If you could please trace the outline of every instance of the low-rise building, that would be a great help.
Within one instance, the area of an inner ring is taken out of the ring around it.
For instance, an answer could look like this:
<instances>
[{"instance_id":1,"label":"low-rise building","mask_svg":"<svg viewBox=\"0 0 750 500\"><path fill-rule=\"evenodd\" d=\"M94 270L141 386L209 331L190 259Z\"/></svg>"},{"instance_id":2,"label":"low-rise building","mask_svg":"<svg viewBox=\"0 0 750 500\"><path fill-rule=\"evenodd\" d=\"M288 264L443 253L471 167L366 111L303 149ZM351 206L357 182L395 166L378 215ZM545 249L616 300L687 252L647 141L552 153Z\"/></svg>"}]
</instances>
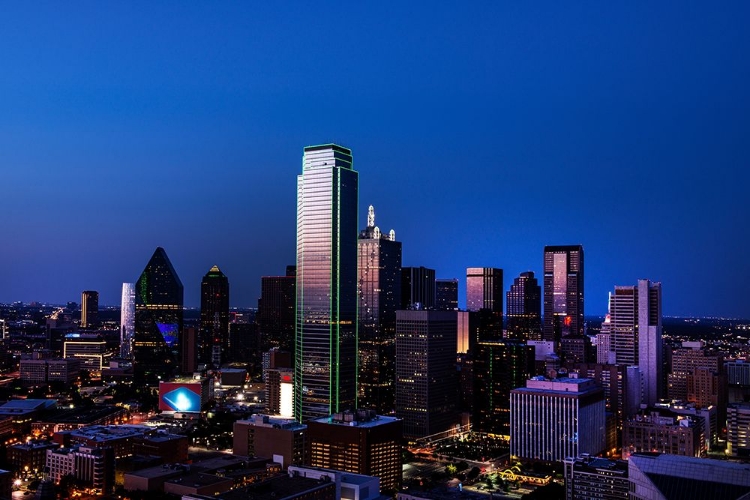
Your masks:
<instances>
[{"instance_id":1,"label":"low-rise building","mask_svg":"<svg viewBox=\"0 0 750 500\"><path fill-rule=\"evenodd\" d=\"M630 500L686 500L713 499L736 500L748 498L750 494L750 464L740 464L719 460L653 453L638 453L631 456L628 461L629 495Z\"/></svg>"},{"instance_id":2,"label":"low-rise building","mask_svg":"<svg viewBox=\"0 0 750 500\"><path fill-rule=\"evenodd\" d=\"M266 415L253 415L251 419L235 421L233 431L233 452L237 455L263 457L268 458L280 464L284 471L291 464L301 465L307 463L307 445L306 440L307 426L299 423L295 420L270 417Z\"/></svg>"},{"instance_id":3,"label":"low-rise building","mask_svg":"<svg viewBox=\"0 0 750 500\"><path fill-rule=\"evenodd\" d=\"M115 469L115 457L113 448L95 448L82 447L62 448L47 451L46 466L50 479L57 483L65 476L73 476L80 480L90 484L93 488L102 490L105 494L111 492L114 487Z\"/></svg>"},{"instance_id":4,"label":"low-rise building","mask_svg":"<svg viewBox=\"0 0 750 500\"><path fill-rule=\"evenodd\" d=\"M727 417L727 454L732 456L745 458L750 457L750 403L736 403L728 406Z\"/></svg>"},{"instance_id":5,"label":"low-rise building","mask_svg":"<svg viewBox=\"0 0 750 500\"><path fill-rule=\"evenodd\" d=\"M689 416L671 414L665 411L650 411L631 417L624 422L623 429L623 443L622 456L626 459L632 454L638 452L650 452L665 453L674 455L699 457L706 454L706 443L702 419Z\"/></svg>"},{"instance_id":6,"label":"low-rise building","mask_svg":"<svg viewBox=\"0 0 750 500\"><path fill-rule=\"evenodd\" d=\"M30 440L25 442L12 445L7 448L7 456L8 464L15 470L20 471L24 470L35 471L41 471L45 467L47 459L47 451L60 448L59 444L51 441L41 440Z\"/></svg>"},{"instance_id":7,"label":"low-rise building","mask_svg":"<svg viewBox=\"0 0 750 500\"><path fill-rule=\"evenodd\" d=\"M372 500L380 498L380 487L381 483L377 477L315 467L301 467L293 466L288 469L289 476L294 477L301 477L314 479L323 482L333 482L336 486L336 498L344 500Z\"/></svg>"}]
</instances>

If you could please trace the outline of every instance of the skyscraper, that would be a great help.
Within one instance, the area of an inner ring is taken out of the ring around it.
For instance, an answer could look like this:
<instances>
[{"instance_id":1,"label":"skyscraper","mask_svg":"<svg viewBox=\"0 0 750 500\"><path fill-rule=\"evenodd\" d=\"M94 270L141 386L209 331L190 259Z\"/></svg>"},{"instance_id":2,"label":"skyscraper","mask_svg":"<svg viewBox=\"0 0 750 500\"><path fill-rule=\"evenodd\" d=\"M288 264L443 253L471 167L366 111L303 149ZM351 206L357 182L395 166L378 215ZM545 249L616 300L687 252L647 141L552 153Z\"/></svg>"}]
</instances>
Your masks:
<instances>
[{"instance_id":1,"label":"skyscraper","mask_svg":"<svg viewBox=\"0 0 750 500\"><path fill-rule=\"evenodd\" d=\"M473 406L472 427L475 431L507 436L510 434L510 391L524 386L527 380L534 374L535 352L534 348L516 340L504 340L500 341L479 343L475 349L473 364L474 373L473 382Z\"/></svg>"},{"instance_id":2,"label":"skyscraper","mask_svg":"<svg viewBox=\"0 0 750 500\"><path fill-rule=\"evenodd\" d=\"M661 295L661 285L641 278L636 286L616 286L614 293L610 297L610 344L614 346L615 357L618 364L633 365L639 366L643 386L642 403L649 405L655 404L662 395L664 374L662 332Z\"/></svg>"},{"instance_id":3,"label":"skyscraper","mask_svg":"<svg viewBox=\"0 0 750 500\"><path fill-rule=\"evenodd\" d=\"M584 267L583 248L580 244L571 246L546 246L544 250L544 317L543 340L549 340L560 341L563 336L572 335L582 335L584 323Z\"/></svg>"},{"instance_id":4,"label":"skyscraper","mask_svg":"<svg viewBox=\"0 0 750 500\"><path fill-rule=\"evenodd\" d=\"M298 176L297 195L297 265L295 351L295 418L302 422L313 418L326 416L356 406L357 376L357 240L358 174L352 167L352 151L337 145L308 146L304 149L302 174Z\"/></svg>"},{"instance_id":5,"label":"skyscraper","mask_svg":"<svg viewBox=\"0 0 750 500\"><path fill-rule=\"evenodd\" d=\"M230 352L229 345L229 280L215 264L203 278L201 284L200 340L201 348L199 354L201 362L209 363L216 367L220 367L221 363L228 361Z\"/></svg>"},{"instance_id":6,"label":"skyscraper","mask_svg":"<svg viewBox=\"0 0 750 500\"><path fill-rule=\"evenodd\" d=\"M395 363L395 337L396 311L401 305L401 284L402 244L395 240L395 231L384 234L375 224L375 213L372 204L368 211L367 227L360 232L358 243L358 280L359 302L358 308L359 326L358 334L359 342L359 405L371 408L380 413L390 413L394 407Z\"/></svg>"},{"instance_id":7,"label":"skyscraper","mask_svg":"<svg viewBox=\"0 0 750 500\"><path fill-rule=\"evenodd\" d=\"M455 366L456 360L457 331L458 311L415 311L397 311L396 340L396 416L403 419L403 433L405 437L418 438L447 430L457 421L457 403L459 399L458 378Z\"/></svg>"},{"instance_id":8,"label":"skyscraper","mask_svg":"<svg viewBox=\"0 0 750 500\"><path fill-rule=\"evenodd\" d=\"M584 453L595 455L603 451L606 445L605 437L605 405L603 391L594 380L582 378L561 378L549 380L536 377L526 382L526 387L512 390L510 403L511 431L511 459L524 459L561 462L568 457L577 457Z\"/></svg>"},{"instance_id":9,"label":"skyscraper","mask_svg":"<svg viewBox=\"0 0 750 500\"><path fill-rule=\"evenodd\" d=\"M401 309L405 310L412 309L416 309L431 310L435 308L436 298L436 287L435 270L423 267L403 267L401 271Z\"/></svg>"},{"instance_id":10,"label":"skyscraper","mask_svg":"<svg viewBox=\"0 0 750 500\"><path fill-rule=\"evenodd\" d=\"M81 298L81 317L80 324L81 328L92 328L97 326L98 322L98 303L99 293L96 291L83 291Z\"/></svg>"},{"instance_id":11,"label":"skyscraper","mask_svg":"<svg viewBox=\"0 0 750 500\"><path fill-rule=\"evenodd\" d=\"M498 313L502 316L503 306L503 270L496 268L467 268L466 311L474 312L485 309Z\"/></svg>"},{"instance_id":12,"label":"skyscraper","mask_svg":"<svg viewBox=\"0 0 750 500\"><path fill-rule=\"evenodd\" d=\"M507 331L509 337L524 340L541 340L541 289L532 271L521 273L514 281L506 295L507 299Z\"/></svg>"},{"instance_id":13,"label":"skyscraper","mask_svg":"<svg viewBox=\"0 0 750 500\"><path fill-rule=\"evenodd\" d=\"M467 278L466 299L466 308L470 315L470 349L474 347L476 341L493 341L502 339L503 327L503 270L496 268L467 268L466 273Z\"/></svg>"},{"instance_id":14,"label":"skyscraper","mask_svg":"<svg viewBox=\"0 0 750 500\"><path fill-rule=\"evenodd\" d=\"M435 310L449 310L451 311L458 310L458 280L454 278L452 279L436 279L436 301Z\"/></svg>"},{"instance_id":15,"label":"skyscraper","mask_svg":"<svg viewBox=\"0 0 750 500\"><path fill-rule=\"evenodd\" d=\"M120 357L124 359L132 359L133 345L135 326L135 285L132 283L123 283L122 287L121 306L120 337Z\"/></svg>"},{"instance_id":16,"label":"skyscraper","mask_svg":"<svg viewBox=\"0 0 750 500\"><path fill-rule=\"evenodd\" d=\"M133 346L134 372L136 378L140 380L153 381L159 376L163 377L173 374L178 363L182 361L183 297L183 286L163 248L158 247L136 283L135 318L135 329Z\"/></svg>"},{"instance_id":17,"label":"skyscraper","mask_svg":"<svg viewBox=\"0 0 750 500\"><path fill-rule=\"evenodd\" d=\"M285 276L265 276L261 278L261 296L258 302L258 308L257 321L261 337L261 350L265 352L269 349L276 347L294 354L295 308L296 266L287 266Z\"/></svg>"}]
</instances>

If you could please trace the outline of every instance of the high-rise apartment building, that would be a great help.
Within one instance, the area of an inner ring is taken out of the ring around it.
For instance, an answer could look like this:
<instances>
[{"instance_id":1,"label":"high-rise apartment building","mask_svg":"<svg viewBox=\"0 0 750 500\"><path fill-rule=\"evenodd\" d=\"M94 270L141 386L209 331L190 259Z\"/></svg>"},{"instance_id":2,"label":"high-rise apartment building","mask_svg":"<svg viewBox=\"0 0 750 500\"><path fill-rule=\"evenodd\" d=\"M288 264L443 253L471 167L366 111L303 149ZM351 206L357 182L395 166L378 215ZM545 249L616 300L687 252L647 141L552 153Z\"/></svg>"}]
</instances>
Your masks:
<instances>
[{"instance_id":1,"label":"high-rise apartment building","mask_svg":"<svg viewBox=\"0 0 750 500\"><path fill-rule=\"evenodd\" d=\"M570 246L546 246L544 250L544 313L543 336L544 340L560 341L563 336L572 335L582 335L584 324L584 254L582 245Z\"/></svg>"},{"instance_id":2,"label":"high-rise apartment building","mask_svg":"<svg viewBox=\"0 0 750 500\"><path fill-rule=\"evenodd\" d=\"M405 310L414 309L431 310L435 309L436 299L436 285L435 270L423 267L403 267L401 273L401 309Z\"/></svg>"},{"instance_id":3,"label":"high-rise apartment building","mask_svg":"<svg viewBox=\"0 0 750 500\"><path fill-rule=\"evenodd\" d=\"M458 324L458 311L414 311L397 311L396 330L396 416L403 419L403 432L405 437L418 438L448 430L456 421L459 395L457 373L455 368Z\"/></svg>"},{"instance_id":4,"label":"high-rise apartment building","mask_svg":"<svg viewBox=\"0 0 750 500\"><path fill-rule=\"evenodd\" d=\"M642 403L653 406L662 396L664 375L662 329L661 283L655 283L641 278L636 286L616 286L614 293L610 295L610 344L614 351L617 364L629 366L639 366L642 379L643 394Z\"/></svg>"},{"instance_id":5,"label":"high-rise apartment building","mask_svg":"<svg viewBox=\"0 0 750 500\"><path fill-rule=\"evenodd\" d=\"M81 317L80 324L81 328L95 328L98 324L98 305L99 295L98 291L83 291L81 297Z\"/></svg>"},{"instance_id":6,"label":"high-rise apartment building","mask_svg":"<svg viewBox=\"0 0 750 500\"><path fill-rule=\"evenodd\" d=\"M532 271L521 273L514 281L506 295L506 303L507 333L508 337L523 340L541 340L541 288Z\"/></svg>"},{"instance_id":7,"label":"high-rise apartment building","mask_svg":"<svg viewBox=\"0 0 750 500\"><path fill-rule=\"evenodd\" d=\"M359 300L358 309L359 327L358 331L359 359L359 406L371 408L380 413L386 414L393 411L395 402L395 339L396 311L401 305L401 278L402 244L395 240L395 231L383 234L375 223L375 213L372 204L368 211L367 227L360 232L358 242L358 286Z\"/></svg>"},{"instance_id":8,"label":"high-rise apartment building","mask_svg":"<svg viewBox=\"0 0 750 500\"><path fill-rule=\"evenodd\" d=\"M173 373L181 360L183 346L182 338L183 330L183 286L168 257L163 248L158 247L136 283L135 320L135 329L133 346L134 374L138 380L156 381L158 376L164 377Z\"/></svg>"},{"instance_id":9,"label":"high-rise apartment building","mask_svg":"<svg viewBox=\"0 0 750 500\"><path fill-rule=\"evenodd\" d=\"M606 445L605 426L605 406L603 390L592 379L567 378L548 380L541 377L528 380L525 387L511 390L511 457L549 462L560 462L569 457L576 457L585 453L594 455L603 451Z\"/></svg>"},{"instance_id":10,"label":"high-rise apartment building","mask_svg":"<svg viewBox=\"0 0 750 500\"><path fill-rule=\"evenodd\" d=\"M201 284L201 301L199 347L199 360L204 363L210 364L216 367L220 367L221 363L228 361L230 357L229 332L229 280L215 264L203 278Z\"/></svg>"},{"instance_id":11,"label":"high-rise apartment building","mask_svg":"<svg viewBox=\"0 0 750 500\"><path fill-rule=\"evenodd\" d=\"M452 279L436 279L436 302L435 309L453 311L458 310L458 280L454 278Z\"/></svg>"},{"instance_id":12,"label":"high-rise apartment building","mask_svg":"<svg viewBox=\"0 0 750 500\"><path fill-rule=\"evenodd\" d=\"M121 302L120 340L120 357L124 359L132 359L133 344L135 328L135 284L131 283L123 283L122 287Z\"/></svg>"},{"instance_id":13,"label":"high-rise apartment building","mask_svg":"<svg viewBox=\"0 0 750 500\"><path fill-rule=\"evenodd\" d=\"M298 176L297 195L297 259L295 361L295 418L301 422L356 407L357 377L357 238L358 174L353 168L351 150L329 143L321 146L311 146L304 149L302 174Z\"/></svg>"},{"instance_id":14,"label":"high-rise apartment building","mask_svg":"<svg viewBox=\"0 0 750 500\"><path fill-rule=\"evenodd\" d=\"M258 302L257 322L261 337L261 350L266 351L275 347L294 354L295 305L296 266L287 266L285 276L265 276L261 278L261 296Z\"/></svg>"}]
</instances>

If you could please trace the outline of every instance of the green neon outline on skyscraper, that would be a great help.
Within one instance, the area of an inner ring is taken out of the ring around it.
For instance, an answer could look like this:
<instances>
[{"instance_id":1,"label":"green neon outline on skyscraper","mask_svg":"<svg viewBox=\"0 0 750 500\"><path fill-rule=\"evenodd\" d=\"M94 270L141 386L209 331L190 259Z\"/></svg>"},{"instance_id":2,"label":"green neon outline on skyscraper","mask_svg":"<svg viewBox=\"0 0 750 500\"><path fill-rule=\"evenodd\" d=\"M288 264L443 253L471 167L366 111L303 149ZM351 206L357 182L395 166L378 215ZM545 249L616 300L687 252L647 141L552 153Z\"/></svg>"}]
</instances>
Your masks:
<instances>
[{"instance_id":1,"label":"green neon outline on skyscraper","mask_svg":"<svg viewBox=\"0 0 750 500\"><path fill-rule=\"evenodd\" d=\"M340 146L329 144L304 148L303 171L298 177L297 236L297 295L295 303L295 403L294 416L300 421L356 406L357 356L357 235L358 173L352 168L351 151Z\"/></svg>"}]
</instances>

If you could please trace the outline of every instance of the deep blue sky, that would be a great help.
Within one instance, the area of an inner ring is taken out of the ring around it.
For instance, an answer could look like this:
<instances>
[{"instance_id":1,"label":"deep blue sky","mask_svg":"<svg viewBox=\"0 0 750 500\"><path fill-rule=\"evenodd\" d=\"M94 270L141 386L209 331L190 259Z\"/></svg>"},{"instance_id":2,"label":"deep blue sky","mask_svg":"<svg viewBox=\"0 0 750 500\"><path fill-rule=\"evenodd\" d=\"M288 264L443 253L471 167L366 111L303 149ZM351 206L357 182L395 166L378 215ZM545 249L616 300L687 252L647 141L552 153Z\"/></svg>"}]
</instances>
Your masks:
<instances>
[{"instance_id":1,"label":"deep blue sky","mask_svg":"<svg viewBox=\"0 0 750 500\"><path fill-rule=\"evenodd\" d=\"M360 221L365 226L367 204L374 204L381 229L395 229L404 246L404 265L435 267L439 277L460 277L462 300L466 266L504 267L506 289L521 270L541 271L543 245L583 243L586 262L586 313L604 314L608 290L644 277L663 282L665 314L749 317L750 247L750 3L584 2L371 3L269 2L125 2L13 3L0 7L0 301L79 301L81 289L100 290L102 304L118 304L121 282L136 280L157 245L165 248L185 286L185 304L198 306L200 277L215 263L230 277L233 306L256 306L262 275L282 274L295 258L295 187L304 145L335 141L352 149L360 180Z\"/></svg>"}]
</instances>

